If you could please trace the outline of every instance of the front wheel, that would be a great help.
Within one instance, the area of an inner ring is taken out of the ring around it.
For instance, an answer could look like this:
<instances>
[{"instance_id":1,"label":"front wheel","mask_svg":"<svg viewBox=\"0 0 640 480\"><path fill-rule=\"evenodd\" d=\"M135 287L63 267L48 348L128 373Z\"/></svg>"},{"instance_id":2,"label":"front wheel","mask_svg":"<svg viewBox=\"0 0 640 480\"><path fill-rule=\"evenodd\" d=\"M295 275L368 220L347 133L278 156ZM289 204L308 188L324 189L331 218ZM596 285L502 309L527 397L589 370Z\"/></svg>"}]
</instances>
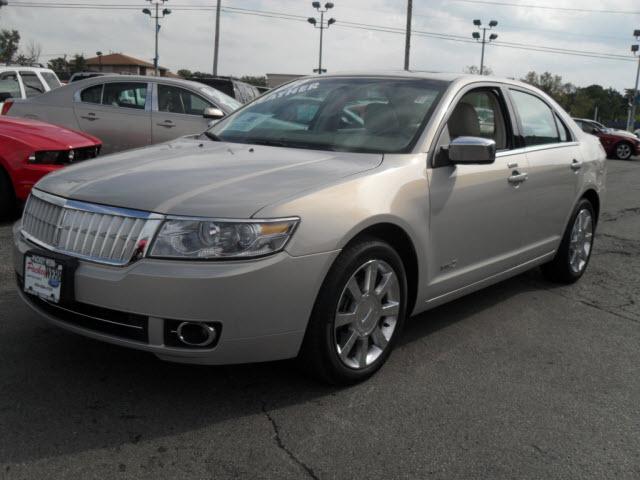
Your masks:
<instances>
[{"instance_id":1,"label":"front wheel","mask_svg":"<svg viewBox=\"0 0 640 480\"><path fill-rule=\"evenodd\" d=\"M325 280L314 307L301 352L302 359L313 373L329 383L346 385L364 380L372 375L385 363L402 329L406 313L407 293L406 277L401 258L387 243L373 238L367 238L348 246L336 260Z\"/></svg>"},{"instance_id":2,"label":"front wheel","mask_svg":"<svg viewBox=\"0 0 640 480\"><path fill-rule=\"evenodd\" d=\"M555 257L552 261L542 266L543 273L550 280L562 283L574 283L583 275L586 270L592 252L595 230L595 213L592 205L588 200L583 198L578 204L573 213Z\"/></svg>"},{"instance_id":3,"label":"front wheel","mask_svg":"<svg viewBox=\"0 0 640 480\"><path fill-rule=\"evenodd\" d=\"M630 144L626 142L621 142L616 145L615 153L617 159L622 160L628 160L632 155L632 148Z\"/></svg>"}]
</instances>

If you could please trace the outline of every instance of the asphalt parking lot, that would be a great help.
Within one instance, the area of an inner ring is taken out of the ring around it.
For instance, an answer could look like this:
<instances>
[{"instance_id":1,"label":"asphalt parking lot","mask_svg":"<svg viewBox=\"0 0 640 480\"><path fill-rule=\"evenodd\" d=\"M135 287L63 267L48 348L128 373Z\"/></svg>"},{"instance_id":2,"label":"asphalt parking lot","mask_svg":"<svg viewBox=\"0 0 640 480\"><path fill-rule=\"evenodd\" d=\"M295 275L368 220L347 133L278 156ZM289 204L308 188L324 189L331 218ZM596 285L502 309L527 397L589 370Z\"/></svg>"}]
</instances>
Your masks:
<instances>
[{"instance_id":1,"label":"asphalt parking lot","mask_svg":"<svg viewBox=\"0 0 640 480\"><path fill-rule=\"evenodd\" d=\"M640 158L629 162L609 161L607 194L590 267L582 281L570 287L550 284L535 270L410 320L401 343L381 372L365 384L343 389L329 388L301 375L292 362L223 367L196 367L163 363L152 356L85 339L48 326L32 314L15 293L10 258L10 224L0 227L0 478L56 479L161 478L346 478L533 479L640 478Z\"/></svg>"}]
</instances>

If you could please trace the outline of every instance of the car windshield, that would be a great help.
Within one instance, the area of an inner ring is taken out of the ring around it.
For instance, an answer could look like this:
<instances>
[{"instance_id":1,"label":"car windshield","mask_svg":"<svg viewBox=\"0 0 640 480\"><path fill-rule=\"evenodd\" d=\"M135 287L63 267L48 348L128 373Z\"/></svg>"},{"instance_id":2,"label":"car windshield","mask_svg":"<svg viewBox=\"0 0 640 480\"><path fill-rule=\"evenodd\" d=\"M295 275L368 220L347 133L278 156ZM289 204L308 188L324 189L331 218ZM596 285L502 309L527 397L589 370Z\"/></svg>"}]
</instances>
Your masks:
<instances>
[{"instance_id":1,"label":"car windshield","mask_svg":"<svg viewBox=\"0 0 640 480\"><path fill-rule=\"evenodd\" d=\"M228 142L271 145L298 148L375 153L400 153L410 151L449 82L423 79L350 77L320 78L295 81L268 93L233 115L213 126L207 133L210 138Z\"/></svg>"},{"instance_id":2,"label":"car windshield","mask_svg":"<svg viewBox=\"0 0 640 480\"><path fill-rule=\"evenodd\" d=\"M206 87L200 87L200 92L207 96L217 105L228 113L230 113L236 110L242 106L242 104L233 98L220 91L208 86Z\"/></svg>"}]
</instances>

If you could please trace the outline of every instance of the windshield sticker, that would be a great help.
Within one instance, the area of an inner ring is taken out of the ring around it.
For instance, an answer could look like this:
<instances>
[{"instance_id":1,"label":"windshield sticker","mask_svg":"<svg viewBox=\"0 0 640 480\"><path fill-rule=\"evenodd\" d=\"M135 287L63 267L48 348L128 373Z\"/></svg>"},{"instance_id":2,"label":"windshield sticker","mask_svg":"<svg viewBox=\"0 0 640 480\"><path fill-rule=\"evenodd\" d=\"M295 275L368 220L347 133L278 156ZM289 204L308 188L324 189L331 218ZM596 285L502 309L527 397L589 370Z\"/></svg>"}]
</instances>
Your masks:
<instances>
[{"instance_id":1,"label":"windshield sticker","mask_svg":"<svg viewBox=\"0 0 640 480\"><path fill-rule=\"evenodd\" d=\"M286 97L300 93L308 92L317 89L319 86L319 82L308 82L301 85L294 85L288 88L284 88L277 92L264 98L264 101L269 101L281 98Z\"/></svg>"},{"instance_id":2,"label":"windshield sticker","mask_svg":"<svg viewBox=\"0 0 640 480\"><path fill-rule=\"evenodd\" d=\"M266 118L269 118L269 116L263 114L257 113L247 113L240 115L233 121L232 126L233 131L250 132L255 126L261 122Z\"/></svg>"}]
</instances>

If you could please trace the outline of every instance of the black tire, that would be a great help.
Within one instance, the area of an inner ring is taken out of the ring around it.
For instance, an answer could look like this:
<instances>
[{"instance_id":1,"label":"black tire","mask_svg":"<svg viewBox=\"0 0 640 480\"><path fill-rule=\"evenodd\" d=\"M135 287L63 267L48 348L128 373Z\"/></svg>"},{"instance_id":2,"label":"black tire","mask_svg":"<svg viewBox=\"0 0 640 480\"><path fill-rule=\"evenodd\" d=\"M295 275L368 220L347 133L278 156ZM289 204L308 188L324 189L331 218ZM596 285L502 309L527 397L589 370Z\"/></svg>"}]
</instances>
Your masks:
<instances>
[{"instance_id":1,"label":"black tire","mask_svg":"<svg viewBox=\"0 0 640 480\"><path fill-rule=\"evenodd\" d=\"M354 242L346 247L335 261L324 281L315 303L302 346L299 358L307 371L324 381L336 385L348 385L363 381L371 376L385 363L400 335L405 321L407 301L407 283L405 270L400 256L390 245L376 238L366 237ZM339 304L348 281L364 264L372 260L382 261L393 270L398 280L400 303L394 329L385 348L372 364L357 369L348 367L339 357L334 329L334 324Z\"/></svg>"},{"instance_id":2,"label":"black tire","mask_svg":"<svg viewBox=\"0 0 640 480\"><path fill-rule=\"evenodd\" d=\"M16 209L16 200L12 184L6 172L0 167L0 219L5 220L15 213Z\"/></svg>"},{"instance_id":3,"label":"black tire","mask_svg":"<svg viewBox=\"0 0 640 480\"><path fill-rule=\"evenodd\" d=\"M633 146L628 142L622 141L615 145L615 152L614 154L616 159L623 160L629 160L633 153ZM620 148L625 147L627 148Z\"/></svg>"},{"instance_id":4,"label":"black tire","mask_svg":"<svg viewBox=\"0 0 640 480\"><path fill-rule=\"evenodd\" d=\"M597 222L595 211L590 201L583 197L578 203L571 216L565 231L559 248L553 260L541 267L543 274L549 280L558 283L570 284L575 282L580 279L586 270L593 250L593 244ZM574 225L579 214L584 208L590 213L592 224L591 245L583 266L577 273L571 266L571 255L570 248L572 232Z\"/></svg>"}]
</instances>

